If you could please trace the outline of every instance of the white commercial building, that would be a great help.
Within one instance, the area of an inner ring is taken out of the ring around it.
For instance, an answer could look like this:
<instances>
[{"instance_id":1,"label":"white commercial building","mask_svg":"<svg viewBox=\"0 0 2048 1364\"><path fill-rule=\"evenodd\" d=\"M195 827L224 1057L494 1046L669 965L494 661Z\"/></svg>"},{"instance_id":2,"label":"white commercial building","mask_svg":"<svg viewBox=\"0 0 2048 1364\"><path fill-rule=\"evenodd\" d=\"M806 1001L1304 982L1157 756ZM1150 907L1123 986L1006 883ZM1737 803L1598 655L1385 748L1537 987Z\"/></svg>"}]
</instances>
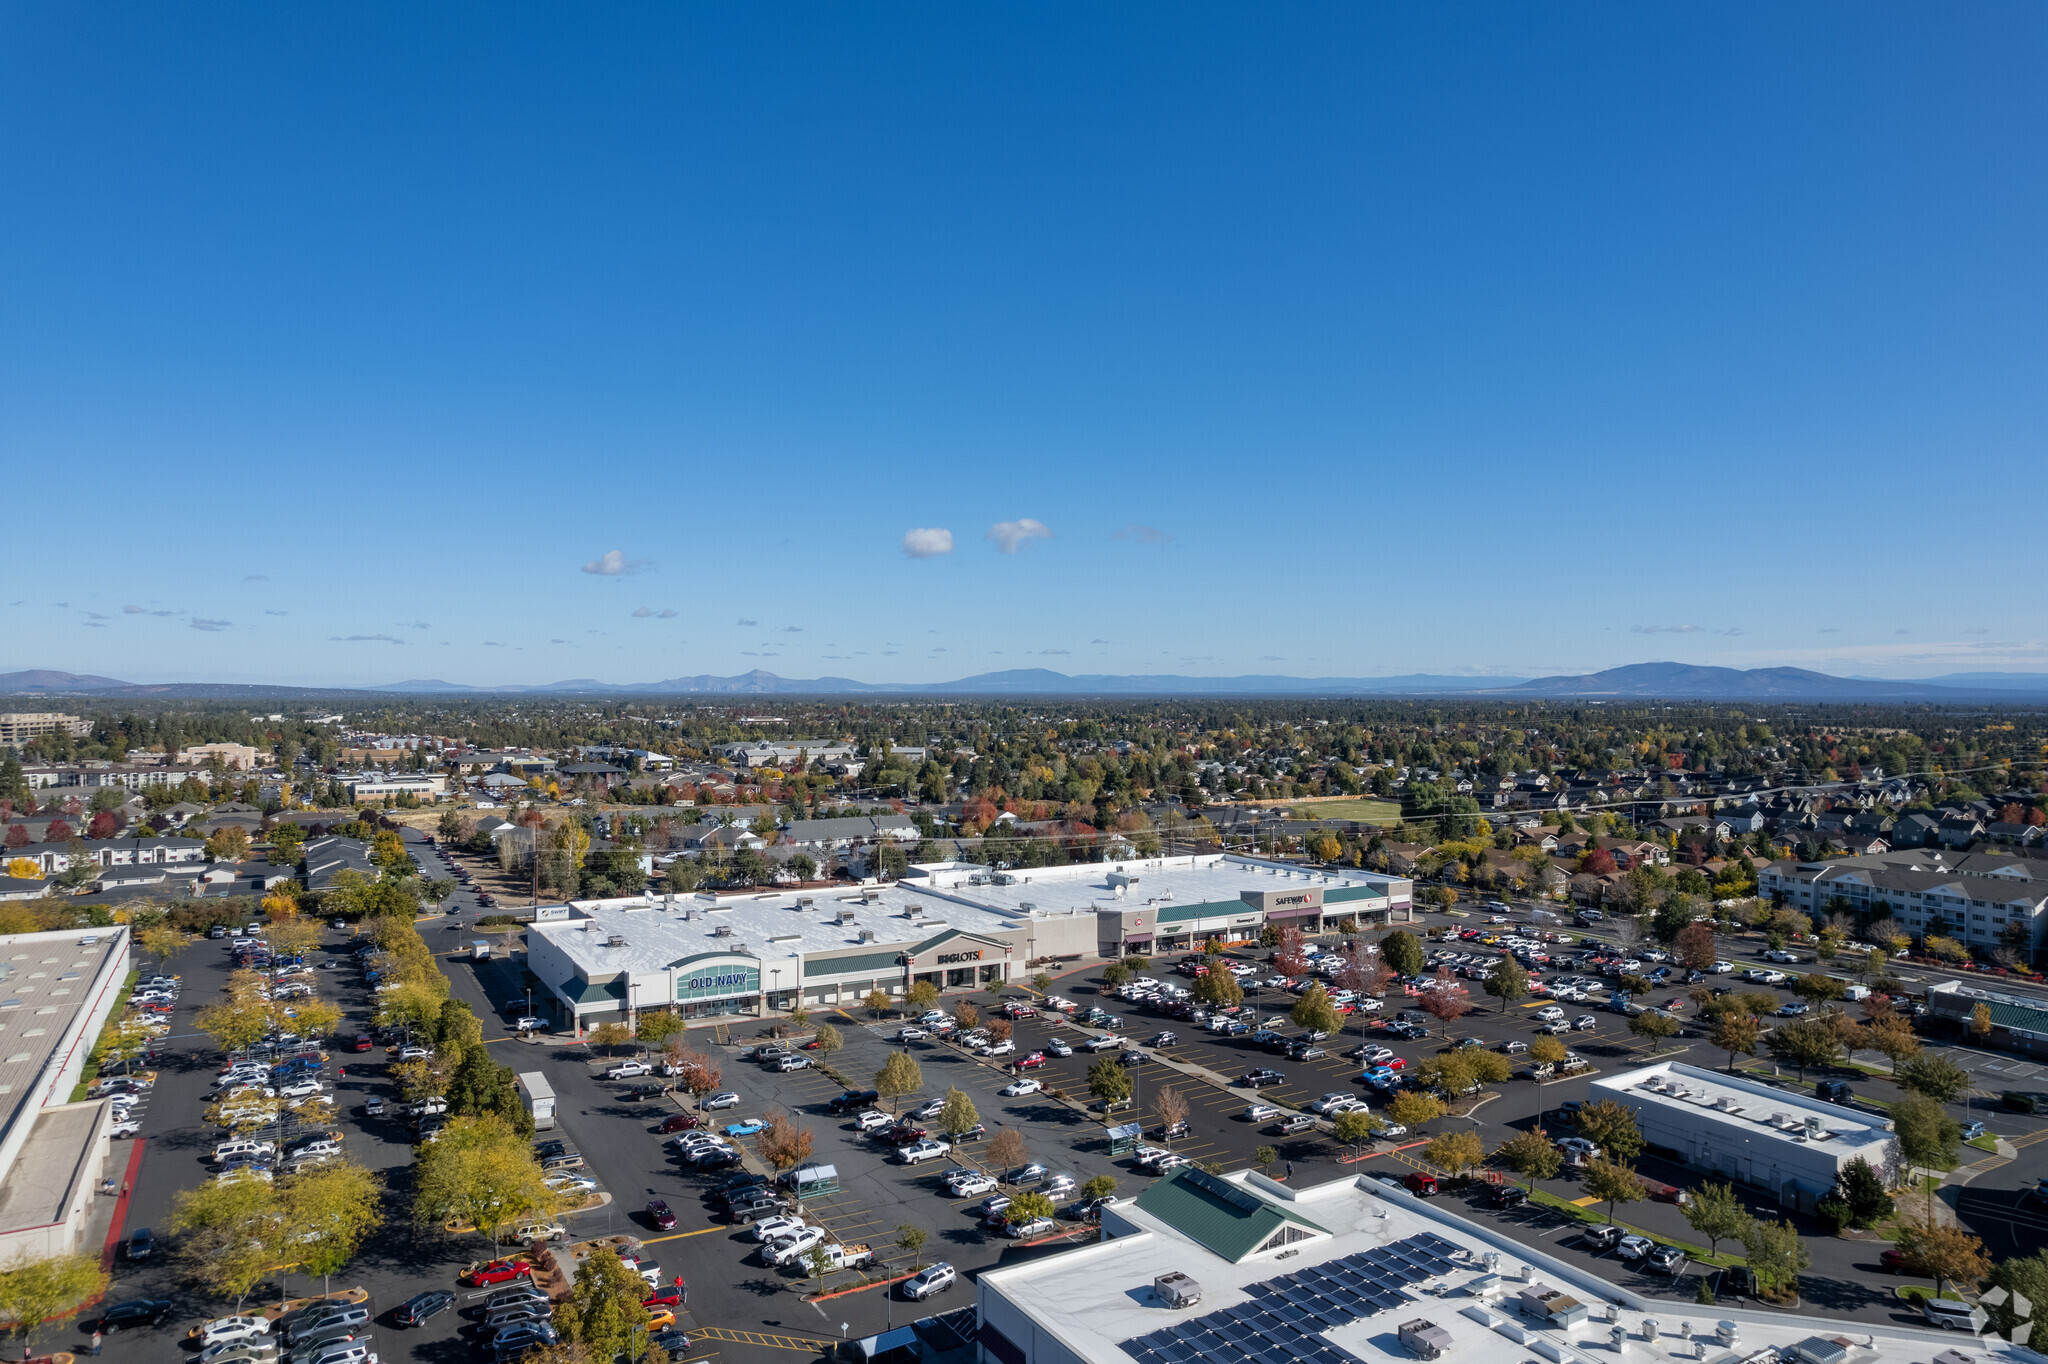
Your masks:
<instances>
[{"instance_id":1,"label":"white commercial building","mask_svg":"<svg viewBox=\"0 0 2048 1364\"><path fill-rule=\"evenodd\" d=\"M1247 1171L1220 1178L1187 1167L1104 1212L1101 1242L985 1271L977 1278L981 1364L1390 1364L1440 1358L1471 1364L1666 1364L1671 1360L1742 1364L2040 1364L2040 1355L1990 1336L1966 1340L1969 1354L1954 1353L1955 1334L1926 1328L1646 1299L1575 1265L1363 1176L1295 1189Z\"/></svg>"},{"instance_id":2,"label":"white commercial building","mask_svg":"<svg viewBox=\"0 0 2048 1364\"><path fill-rule=\"evenodd\" d=\"M110 1104L104 1100L70 1102L102 1027L124 1001L123 986L130 967L129 934L125 927L0 936L0 1264L24 1257L99 1252L83 1243L96 1183L104 1174L109 1155Z\"/></svg>"},{"instance_id":3,"label":"white commercial building","mask_svg":"<svg viewBox=\"0 0 2048 1364\"><path fill-rule=\"evenodd\" d=\"M1671 1062L1595 1079L1591 1087L1593 1100L1613 1100L1634 1111L1646 1143L1675 1153L1696 1169L1774 1192L1785 1205L1809 1212L1831 1188L1840 1169L1859 1156L1888 1184L1899 1172L1900 1155L1888 1119L1709 1069Z\"/></svg>"}]
</instances>

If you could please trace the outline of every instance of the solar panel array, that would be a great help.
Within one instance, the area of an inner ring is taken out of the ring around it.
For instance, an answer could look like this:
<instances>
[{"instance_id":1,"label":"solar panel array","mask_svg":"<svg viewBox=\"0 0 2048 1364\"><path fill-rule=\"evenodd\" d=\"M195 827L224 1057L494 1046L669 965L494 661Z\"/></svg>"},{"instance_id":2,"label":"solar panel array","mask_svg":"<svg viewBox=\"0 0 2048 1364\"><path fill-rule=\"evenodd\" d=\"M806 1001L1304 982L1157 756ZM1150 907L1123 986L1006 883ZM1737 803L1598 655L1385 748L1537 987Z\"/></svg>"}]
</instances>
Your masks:
<instances>
[{"instance_id":1,"label":"solar panel array","mask_svg":"<svg viewBox=\"0 0 2048 1364\"><path fill-rule=\"evenodd\" d=\"M1455 1244L1427 1232L1394 1243L1248 1286L1249 1302L1178 1323L1121 1343L1122 1350L1139 1364L1362 1364L1358 1357L1323 1340L1322 1333L1415 1301L1406 1287L1454 1269Z\"/></svg>"}]
</instances>

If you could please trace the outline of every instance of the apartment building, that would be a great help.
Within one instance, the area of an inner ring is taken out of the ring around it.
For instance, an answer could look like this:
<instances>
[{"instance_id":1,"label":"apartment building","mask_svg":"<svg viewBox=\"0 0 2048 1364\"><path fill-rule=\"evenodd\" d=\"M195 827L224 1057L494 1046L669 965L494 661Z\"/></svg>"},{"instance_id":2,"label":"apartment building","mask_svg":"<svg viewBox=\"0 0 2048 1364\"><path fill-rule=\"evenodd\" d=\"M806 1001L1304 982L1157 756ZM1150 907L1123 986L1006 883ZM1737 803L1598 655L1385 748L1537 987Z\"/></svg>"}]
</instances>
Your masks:
<instances>
[{"instance_id":1,"label":"apartment building","mask_svg":"<svg viewBox=\"0 0 2048 1364\"><path fill-rule=\"evenodd\" d=\"M1952 852L1942 849L1896 849L1890 852L1813 862L1785 861L1770 864L1759 870L1759 894L1811 915L1824 915L1838 899L1853 913L1888 914L1915 937L1934 932L1983 949L2007 944L2029 952L2042 946L2044 920L2048 922L2048 863L2004 855Z\"/></svg>"},{"instance_id":2,"label":"apartment building","mask_svg":"<svg viewBox=\"0 0 2048 1364\"><path fill-rule=\"evenodd\" d=\"M91 731L90 722L76 716L61 713L45 712L34 713L14 712L0 714L0 746L19 748L35 737L53 733L64 733L77 738L88 737Z\"/></svg>"}]
</instances>

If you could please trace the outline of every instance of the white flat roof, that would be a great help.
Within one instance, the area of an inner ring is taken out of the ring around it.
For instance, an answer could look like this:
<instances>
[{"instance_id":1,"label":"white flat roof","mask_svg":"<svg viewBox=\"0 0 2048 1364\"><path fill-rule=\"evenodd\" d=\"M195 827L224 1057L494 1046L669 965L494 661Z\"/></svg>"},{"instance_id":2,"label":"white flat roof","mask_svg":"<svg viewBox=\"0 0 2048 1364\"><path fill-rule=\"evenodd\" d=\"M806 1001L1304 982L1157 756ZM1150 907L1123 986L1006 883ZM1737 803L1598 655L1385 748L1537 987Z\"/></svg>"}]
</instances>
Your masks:
<instances>
[{"instance_id":1,"label":"white flat roof","mask_svg":"<svg viewBox=\"0 0 2048 1364\"><path fill-rule=\"evenodd\" d=\"M1101 909L1136 909L1152 903L1185 905L1233 901L1245 890L1271 890L1286 886L1367 889L1383 894L1386 884L1407 879L1348 869L1308 868L1227 854L1194 855L1008 870L1009 884L989 884L990 869L961 863L937 864L922 868L923 878L902 884L927 886L947 899L1008 913L1057 913ZM1110 876L1129 878L1120 898Z\"/></svg>"},{"instance_id":2,"label":"white flat roof","mask_svg":"<svg viewBox=\"0 0 2048 1364\"><path fill-rule=\"evenodd\" d=\"M1843 1339L1850 1347L1838 1364L1926 1364L1957 1338L1939 1331L1649 1300L1444 1209L1361 1177L1293 1190L1241 1171L1228 1182L1296 1210L1335 1235L1230 1263L1158 1218L1127 1204L1112 1209L1132 1231L1103 1242L983 1274L978 1282L983 1316L1014 1343L1041 1331L1059 1342L1025 1350L1031 1360L1057 1359L1060 1345L1087 1364L1347 1364L1347 1360L1414 1362L1396 1338L1399 1325L1423 1318L1450 1335L1445 1358L1503 1364L1655 1364L1699 1358L1709 1364L1746 1364L1763 1349L1789 1349L1816 1336ZM1419 1247L1433 1251L1445 1272L1409 1279L1378 1309L1330 1276L1361 1276L1340 1263L1390 1247L1405 1259ZM1519 1292L1537 1284L1558 1290L1590 1308L1585 1323L1570 1329L1542 1325L1515 1310ZM1262 1320L1262 1314L1281 1314L1297 1274L1309 1282L1310 1305L1331 1318L1367 1314L1350 1321ZM1170 1273L1187 1274L1202 1290L1198 1305L1174 1310L1153 1296L1152 1281ZM1964 1347L1984 1361L2039 1364L2040 1355L1992 1338L1964 1339ZM1628 1351L1618 1355L1612 1339L1616 1326L1627 1334ZM1716 1338L1723 1322L1736 1327L1732 1346ZM1644 1321L1655 1321L1658 1339L1645 1340Z\"/></svg>"},{"instance_id":3,"label":"white flat roof","mask_svg":"<svg viewBox=\"0 0 2048 1364\"><path fill-rule=\"evenodd\" d=\"M1596 1079L1593 1087L1633 1106L1665 1110L1680 1124L1704 1117L1753 1125L1755 1138L1794 1142L1840 1161L1861 1155L1876 1169L1884 1167L1884 1150L1892 1137L1887 1119L1708 1069L1677 1062L1667 1062ZM1820 1136L1813 1136L1807 1119L1818 1119Z\"/></svg>"},{"instance_id":4,"label":"white flat roof","mask_svg":"<svg viewBox=\"0 0 2048 1364\"><path fill-rule=\"evenodd\" d=\"M763 958L814 954L841 949L880 951L916 944L951 929L980 934L1019 926L1022 919L951 901L900 884L883 887L728 896L685 895L570 902L582 917L535 922L529 931L545 937L588 975L603 976L622 971L655 974L678 960L711 952L746 951ZM873 940L863 943L859 933L872 930ZM914 920L905 913L913 905L921 911ZM607 945L614 935L625 940L622 946ZM850 922L838 922L842 913L852 913Z\"/></svg>"}]
</instances>

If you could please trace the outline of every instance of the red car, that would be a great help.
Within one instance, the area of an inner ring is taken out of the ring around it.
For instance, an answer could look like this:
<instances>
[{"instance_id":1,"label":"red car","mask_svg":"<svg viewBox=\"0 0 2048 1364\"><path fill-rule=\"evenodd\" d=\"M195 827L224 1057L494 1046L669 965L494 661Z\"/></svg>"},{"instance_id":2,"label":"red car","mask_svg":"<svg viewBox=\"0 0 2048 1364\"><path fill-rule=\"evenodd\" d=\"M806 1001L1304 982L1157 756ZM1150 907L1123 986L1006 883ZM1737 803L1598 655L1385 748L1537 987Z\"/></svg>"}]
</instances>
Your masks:
<instances>
[{"instance_id":1,"label":"red car","mask_svg":"<svg viewBox=\"0 0 2048 1364\"><path fill-rule=\"evenodd\" d=\"M657 1131L665 1134L692 1130L700 1126L701 1120L697 1115L689 1113L676 1113L664 1118Z\"/></svg>"},{"instance_id":2,"label":"red car","mask_svg":"<svg viewBox=\"0 0 2048 1364\"><path fill-rule=\"evenodd\" d=\"M677 1217L663 1199L654 1199L647 1204L646 1211L648 1218L655 1228L662 1231L673 1231L677 1225Z\"/></svg>"},{"instance_id":3,"label":"red car","mask_svg":"<svg viewBox=\"0 0 2048 1364\"><path fill-rule=\"evenodd\" d=\"M354 1039L353 1050L359 1053L372 1051L374 1047L374 1038L368 1034L361 1034Z\"/></svg>"},{"instance_id":4,"label":"red car","mask_svg":"<svg viewBox=\"0 0 2048 1364\"><path fill-rule=\"evenodd\" d=\"M1020 1071L1041 1068L1047 1064L1047 1059L1042 1052L1034 1052L1017 1060L1014 1064L1014 1068Z\"/></svg>"},{"instance_id":5,"label":"red car","mask_svg":"<svg viewBox=\"0 0 2048 1364\"><path fill-rule=\"evenodd\" d=\"M1888 1273L1901 1273L1908 1272L1907 1261L1904 1253L1895 1248L1888 1248L1880 1254L1881 1268Z\"/></svg>"},{"instance_id":6,"label":"red car","mask_svg":"<svg viewBox=\"0 0 2048 1364\"><path fill-rule=\"evenodd\" d=\"M651 1296L644 1299L642 1305L650 1310L660 1307L674 1308L682 1303L682 1290L674 1285L654 1287Z\"/></svg>"},{"instance_id":7,"label":"red car","mask_svg":"<svg viewBox=\"0 0 2048 1364\"><path fill-rule=\"evenodd\" d=\"M878 1134L881 1140L887 1144L900 1147L909 1145L925 1139L929 1134L927 1129L920 1127L894 1127L883 1130Z\"/></svg>"},{"instance_id":8,"label":"red car","mask_svg":"<svg viewBox=\"0 0 2048 1364\"><path fill-rule=\"evenodd\" d=\"M532 1263L522 1258L518 1259L500 1259L484 1263L474 1267L462 1277L469 1283L476 1286L493 1286L529 1275Z\"/></svg>"},{"instance_id":9,"label":"red car","mask_svg":"<svg viewBox=\"0 0 2048 1364\"><path fill-rule=\"evenodd\" d=\"M1405 1069L1406 1065L1405 1059L1397 1055L1382 1063L1387 1069L1394 1071L1400 1071Z\"/></svg>"}]
</instances>

